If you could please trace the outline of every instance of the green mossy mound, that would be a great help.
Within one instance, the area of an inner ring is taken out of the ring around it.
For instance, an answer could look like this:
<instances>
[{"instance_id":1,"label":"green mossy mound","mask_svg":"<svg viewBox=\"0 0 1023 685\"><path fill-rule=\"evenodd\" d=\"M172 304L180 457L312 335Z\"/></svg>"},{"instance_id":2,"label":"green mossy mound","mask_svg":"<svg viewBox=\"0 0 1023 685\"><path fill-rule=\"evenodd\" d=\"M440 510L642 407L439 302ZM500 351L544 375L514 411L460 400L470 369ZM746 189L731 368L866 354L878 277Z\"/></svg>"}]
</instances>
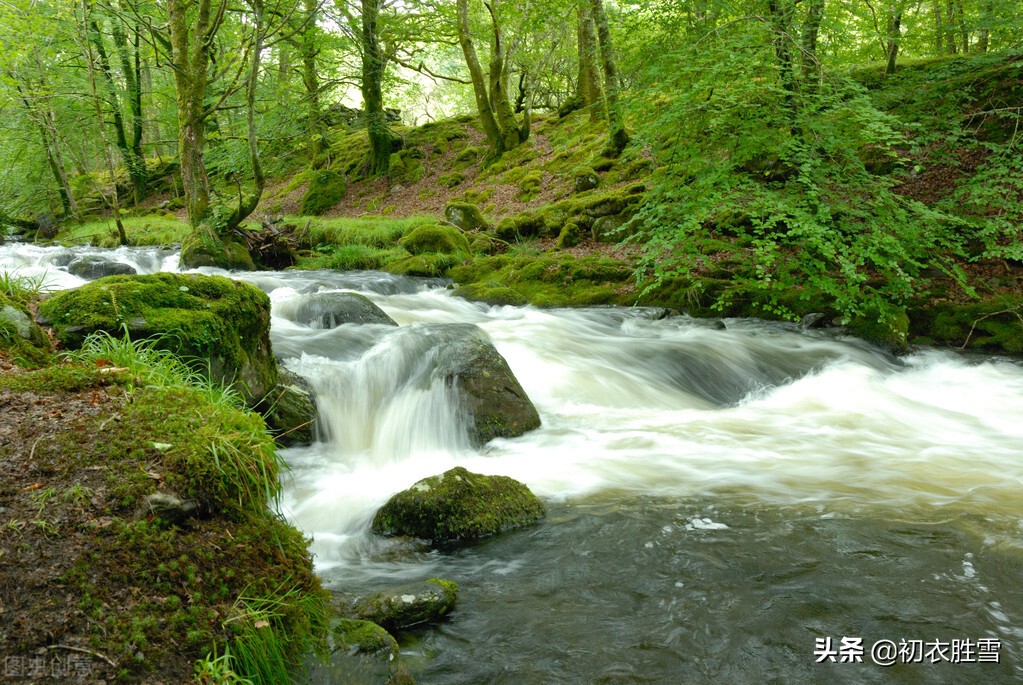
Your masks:
<instances>
[{"instance_id":1,"label":"green mossy mound","mask_svg":"<svg viewBox=\"0 0 1023 685\"><path fill-rule=\"evenodd\" d=\"M545 516L544 504L524 485L508 477L474 474L457 466L441 475L423 479L408 489L393 496L375 515L372 528L377 534L408 536L439 542L477 539L536 522Z\"/></svg>"},{"instance_id":2,"label":"green mossy mound","mask_svg":"<svg viewBox=\"0 0 1023 685\"><path fill-rule=\"evenodd\" d=\"M187 268L214 267L228 270L251 271L255 270L255 264L245 245L240 242L232 240L219 240L211 237L206 229L201 228L189 233L182 241L180 259L181 265Z\"/></svg>"},{"instance_id":3,"label":"green mossy mound","mask_svg":"<svg viewBox=\"0 0 1023 685\"><path fill-rule=\"evenodd\" d=\"M40 305L40 312L52 325L59 340L70 349L77 349L89 334L101 330L119 338L126 329L133 339L149 338L157 340L156 345L189 360L197 371L208 374L215 380L233 385L251 405L258 401L278 382L278 369L269 338L270 302L266 294L251 285L216 276L163 273L149 276L115 276L101 279L72 290L59 293Z\"/></svg>"},{"instance_id":4,"label":"green mossy mound","mask_svg":"<svg viewBox=\"0 0 1023 685\"><path fill-rule=\"evenodd\" d=\"M369 621L382 627L386 631L395 632L423 624L438 622L453 609L457 600L458 588L456 583L436 578L375 592L367 596L354 598L344 609L344 613L365 621Z\"/></svg>"},{"instance_id":5,"label":"green mossy mound","mask_svg":"<svg viewBox=\"0 0 1023 685\"><path fill-rule=\"evenodd\" d=\"M444 212L445 220L466 232L481 230L490 230L490 225L483 216L479 208L474 203L453 201L446 204Z\"/></svg>"},{"instance_id":6,"label":"green mossy mound","mask_svg":"<svg viewBox=\"0 0 1023 685\"><path fill-rule=\"evenodd\" d=\"M314 574L306 538L273 511L281 465L259 416L211 398L208 393L188 386L157 386L154 378L101 373L94 367L59 365L28 373L0 375L5 418L36 439L31 455L14 445L0 446L0 481L11 484L0 496L9 518L32 516L49 524L32 526L0 543L5 563L0 568L0 583L11 584L15 569L32 568L34 591L7 604L12 616L26 617L25 630L8 625L0 636L0 651L29 654L53 644L55 634L66 644L88 645L95 658L83 657L96 681L135 683L190 681L195 663L214 646L249 639L253 622L262 615L295 665L325 631L328 599ZM141 507L147 496L157 491L171 491L198 504L198 514L177 526L153 517ZM45 506L25 485L39 481L47 484ZM40 597L60 596L60 603L40 602ZM260 605L273 607L272 615L255 612ZM253 679L258 673L240 672Z\"/></svg>"},{"instance_id":7,"label":"green mossy mound","mask_svg":"<svg viewBox=\"0 0 1023 685\"><path fill-rule=\"evenodd\" d=\"M613 304L633 304L636 296L620 293L623 284L632 280L633 268L622 261L603 256L576 257L558 252L535 255L518 255L504 254L475 260L470 264L453 267L447 274L459 284L455 294L462 297L498 304L533 304L539 306L559 306Z\"/></svg>"},{"instance_id":8,"label":"green mossy mound","mask_svg":"<svg viewBox=\"0 0 1023 685\"><path fill-rule=\"evenodd\" d=\"M416 227L402 238L398 243L413 255L419 255L427 253L439 253L446 254L467 253L471 250L469 243L462 231L453 226L436 224Z\"/></svg>"},{"instance_id":9,"label":"green mossy mound","mask_svg":"<svg viewBox=\"0 0 1023 685\"><path fill-rule=\"evenodd\" d=\"M344 177L336 171L311 171L308 188L302 198L300 205L300 214L308 216L319 216L333 207L343 198L346 191L346 185Z\"/></svg>"},{"instance_id":10,"label":"green mossy mound","mask_svg":"<svg viewBox=\"0 0 1023 685\"><path fill-rule=\"evenodd\" d=\"M398 259L386 263L381 267L386 272L399 275L422 277L440 277L446 275L449 270L461 261L459 257L455 255L438 253L427 253Z\"/></svg>"},{"instance_id":11,"label":"green mossy mound","mask_svg":"<svg viewBox=\"0 0 1023 685\"><path fill-rule=\"evenodd\" d=\"M48 360L51 348L49 339L41 328L32 318L26 307L0 293L0 355L11 358L23 366L35 367L43 364Z\"/></svg>"},{"instance_id":12,"label":"green mossy mound","mask_svg":"<svg viewBox=\"0 0 1023 685\"><path fill-rule=\"evenodd\" d=\"M1023 354L1023 296L1003 296L992 299L968 304L943 303L921 307L911 311L910 330L920 341L985 352L1008 352L1014 354Z\"/></svg>"},{"instance_id":13,"label":"green mossy mound","mask_svg":"<svg viewBox=\"0 0 1023 685\"><path fill-rule=\"evenodd\" d=\"M523 237L557 237L565 225L573 220L582 225L591 226L593 221L601 217L617 215L633 211L641 205L646 186L641 183L634 183L606 191L590 190L568 199L553 203L534 210L528 210L502 221L498 236L507 239L506 235L514 234Z\"/></svg>"}]
</instances>

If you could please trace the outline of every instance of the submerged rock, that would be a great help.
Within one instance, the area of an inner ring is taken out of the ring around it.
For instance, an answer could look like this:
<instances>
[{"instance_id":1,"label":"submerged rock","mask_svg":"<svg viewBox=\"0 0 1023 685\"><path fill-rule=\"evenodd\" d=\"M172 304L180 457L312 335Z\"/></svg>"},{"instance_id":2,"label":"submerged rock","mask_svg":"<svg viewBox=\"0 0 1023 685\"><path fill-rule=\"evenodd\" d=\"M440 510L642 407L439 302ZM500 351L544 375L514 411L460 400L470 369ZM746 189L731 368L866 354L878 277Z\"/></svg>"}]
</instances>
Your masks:
<instances>
[{"instance_id":1,"label":"submerged rock","mask_svg":"<svg viewBox=\"0 0 1023 685\"><path fill-rule=\"evenodd\" d=\"M366 296L352 292L335 292L331 293L317 293L304 298L290 311L281 304L282 313L295 322L323 329L331 329L344 324L377 324L395 326L399 325Z\"/></svg>"},{"instance_id":2,"label":"submerged rock","mask_svg":"<svg viewBox=\"0 0 1023 685\"><path fill-rule=\"evenodd\" d=\"M111 260L98 256L82 256L68 262L68 273L89 280L93 280L108 276L121 275L132 275L137 274L137 270L131 265Z\"/></svg>"},{"instance_id":3,"label":"submerged rock","mask_svg":"<svg viewBox=\"0 0 1023 685\"><path fill-rule=\"evenodd\" d=\"M348 600L343 610L346 615L374 623L388 631L395 631L426 623L437 622L452 610L457 599L458 587L456 583L436 578L379 591L366 596L355 597Z\"/></svg>"},{"instance_id":4,"label":"submerged rock","mask_svg":"<svg viewBox=\"0 0 1023 685\"><path fill-rule=\"evenodd\" d=\"M198 373L208 374L215 381L231 384L251 406L261 400L278 382L278 369L269 338L270 304L268 296L254 286L219 276L162 273L148 276L112 276L57 294L40 305L40 313L53 327L58 338L69 349L78 349L89 334L102 330L120 339L126 328L132 339L152 339L156 347L167 350L190 362Z\"/></svg>"},{"instance_id":5,"label":"submerged rock","mask_svg":"<svg viewBox=\"0 0 1023 685\"><path fill-rule=\"evenodd\" d=\"M506 476L489 476L472 473L460 466L439 475L421 480L408 489L393 496L375 515L372 526L373 531L378 534L408 536L439 542L476 539L530 524L543 518L545 514L544 504L523 484Z\"/></svg>"},{"instance_id":6,"label":"submerged rock","mask_svg":"<svg viewBox=\"0 0 1023 685\"><path fill-rule=\"evenodd\" d=\"M455 384L463 398L470 418L469 439L476 447L498 437L516 437L540 426L541 422L538 412L506 362L483 331L474 325L451 324L444 327L448 333L454 333L440 349L437 362L437 373L442 374L446 382Z\"/></svg>"}]
</instances>

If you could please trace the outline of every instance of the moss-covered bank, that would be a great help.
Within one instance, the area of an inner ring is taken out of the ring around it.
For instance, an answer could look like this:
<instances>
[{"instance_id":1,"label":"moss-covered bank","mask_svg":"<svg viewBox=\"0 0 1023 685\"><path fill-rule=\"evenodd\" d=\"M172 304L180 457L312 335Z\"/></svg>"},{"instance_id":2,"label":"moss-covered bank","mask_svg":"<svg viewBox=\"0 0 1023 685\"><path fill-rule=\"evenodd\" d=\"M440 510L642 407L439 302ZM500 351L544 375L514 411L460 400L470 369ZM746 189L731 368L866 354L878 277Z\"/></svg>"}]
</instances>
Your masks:
<instances>
[{"instance_id":1,"label":"moss-covered bank","mask_svg":"<svg viewBox=\"0 0 1023 685\"><path fill-rule=\"evenodd\" d=\"M159 385L153 376L106 372L104 367L61 364L33 372L11 371L0 375L0 401L6 414L0 436L0 592L6 615L14 619L0 633L0 652L28 660L41 649L53 657L47 664L74 665L91 678L114 682L190 681L197 660L209 667L211 650L235 655L226 662L240 674L264 683L279 665L244 657L269 639L283 646L289 661L318 644L326 629L327 601L312 570L306 539L275 512L280 464L261 418L207 391L186 385ZM195 504L190 517L172 525L145 506L147 495L168 492Z\"/></svg>"}]
</instances>

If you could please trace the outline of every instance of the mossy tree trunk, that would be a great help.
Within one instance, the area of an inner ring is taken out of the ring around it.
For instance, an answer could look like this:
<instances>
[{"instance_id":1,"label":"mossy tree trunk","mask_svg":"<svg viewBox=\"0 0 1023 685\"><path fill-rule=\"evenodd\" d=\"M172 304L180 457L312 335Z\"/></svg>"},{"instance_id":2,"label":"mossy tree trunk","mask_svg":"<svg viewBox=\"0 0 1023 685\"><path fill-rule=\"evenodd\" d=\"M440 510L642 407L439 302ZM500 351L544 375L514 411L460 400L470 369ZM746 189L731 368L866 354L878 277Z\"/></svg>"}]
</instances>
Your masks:
<instances>
[{"instance_id":1,"label":"mossy tree trunk","mask_svg":"<svg viewBox=\"0 0 1023 685\"><path fill-rule=\"evenodd\" d=\"M525 140L511 104L508 87L509 67L509 58L508 49L503 40L498 14L499 10L499 0L490 0L484 4L491 18L491 52L489 66L489 95L492 107L497 119L506 150L513 149Z\"/></svg>"},{"instance_id":2,"label":"mossy tree trunk","mask_svg":"<svg viewBox=\"0 0 1023 685\"><path fill-rule=\"evenodd\" d=\"M825 0L808 0L806 14L801 39L801 57L802 69L801 74L804 86L813 91L817 91L822 77L820 62L817 53L817 45L820 26L823 20L825 5Z\"/></svg>"},{"instance_id":3,"label":"mossy tree trunk","mask_svg":"<svg viewBox=\"0 0 1023 685\"><path fill-rule=\"evenodd\" d=\"M493 110L491 104L485 77L471 37L468 15L468 0L457 0L456 5L458 38L469 71L479 115L492 157L498 157L506 150L503 137Z\"/></svg>"},{"instance_id":4,"label":"mossy tree trunk","mask_svg":"<svg viewBox=\"0 0 1023 685\"><path fill-rule=\"evenodd\" d=\"M320 83L317 59L320 50L318 42L319 34L317 23L320 6L319 0L303 0L303 19L304 23L299 49L302 65L302 80L306 95L306 110L309 123L310 137L310 162L314 166L328 146L327 131L323 121L320 106ZM281 64L282 80L286 78L287 62L282 44L281 48Z\"/></svg>"},{"instance_id":5,"label":"mossy tree trunk","mask_svg":"<svg viewBox=\"0 0 1023 685\"><path fill-rule=\"evenodd\" d=\"M222 0L214 12L211 0L199 0L193 3L188 0L168 0L168 16L171 50L171 61L175 82L178 129L178 153L186 209L192 230L196 232L206 219L210 209L210 186L204 160L207 116L204 105L208 83L208 71L212 41L224 18L228 1ZM189 9L194 6L194 16L190 17Z\"/></svg>"},{"instance_id":6,"label":"mossy tree trunk","mask_svg":"<svg viewBox=\"0 0 1023 685\"><path fill-rule=\"evenodd\" d=\"M901 7L897 11L893 11L888 22L888 32L886 46L886 62L885 75L893 75L896 71L896 65L901 35L901 25L903 13Z\"/></svg>"},{"instance_id":7,"label":"mossy tree trunk","mask_svg":"<svg viewBox=\"0 0 1023 685\"><path fill-rule=\"evenodd\" d=\"M244 195L239 184L238 203L234 208L224 207L217 211L211 206L211 190L204 157L207 121L212 112L205 104L209 82L210 50L215 43L214 39L224 20L228 5L227 0L221 0L215 8L210 0L193 1L169 0L168 11L172 64L175 78L178 112L178 151L186 208L193 233L183 241L181 260L184 266L212 265L227 268L252 268L252 262L246 251L230 235L257 206L266 182L259 159L254 119L255 93L264 41L266 34L263 23L264 13L262 0L249 0L251 41L245 53L249 60L247 77L245 82L247 137L254 191Z\"/></svg>"},{"instance_id":8,"label":"mossy tree trunk","mask_svg":"<svg viewBox=\"0 0 1023 685\"><path fill-rule=\"evenodd\" d=\"M131 117L131 140L124 157L132 179L136 205L147 196L148 173L142 146L144 127L142 100L142 66L139 29L137 25L132 29L133 40L129 51L129 45L121 25L115 22L112 31L112 36L121 64L121 70L126 84L128 107Z\"/></svg>"},{"instance_id":9,"label":"mossy tree trunk","mask_svg":"<svg viewBox=\"0 0 1023 685\"><path fill-rule=\"evenodd\" d=\"M600 83L600 73L597 66L598 47L593 17L589 4L589 0L577 0L577 12L578 70L576 96L577 101L588 110L590 121L595 123L601 119L601 114L599 105L603 97L603 93Z\"/></svg>"},{"instance_id":10,"label":"mossy tree trunk","mask_svg":"<svg viewBox=\"0 0 1023 685\"><path fill-rule=\"evenodd\" d=\"M490 158L495 158L519 145L528 138L528 130L517 121L509 96L507 80L509 76L507 48L504 44L499 23L499 0L490 0L484 3L491 20L491 52L486 76L475 50L470 31L467 0L457 0L456 6L458 37L469 72L480 118L488 142Z\"/></svg>"},{"instance_id":11,"label":"mossy tree trunk","mask_svg":"<svg viewBox=\"0 0 1023 685\"><path fill-rule=\"evenodd\" d=\"M604 98L609 131L608 135L607 154L614 156L619 156L630 140L626 131L619 98L619 78L614 55L608 20L601 0L590 0L590 7L596 30L604 79Z\"/></svg>"},{"instance_id":12,"label":"mossy tree trunk","mask_svg":"<svg viewBox=\"0 0 1023 685\"><path fill-rule=\"evenodd\" d=\"M382 84L385 65L385 58L379 39L378 25L380 6L380 0L361 0L362 38L362 90L368 136L370 144L369 171L374 175L385 174L388 170L394 136L388 125L383 106Z\"/></svg>"},{"instance_id":13,"label":"mossy tree trunk","mask_svg":"<svg viewBox=\"0 0 1023 685\"><path fill-rule=\"evenodd\" d=\"M94 17L90 16L90 6L87 0L82 0L81 33L80 46L85 57L89 84L98 124L98 129L102 143L104 158L111 181L111 194L109 199L121 245L128 245L128 240L122 221L113 159L106 130L103 101L97 85L96 70L102 70L105 76L105 84L109 87L110 95L113 96L113 84L109 69L109 63L103 50L97 24ZM118 138L118 145L123 152L126 148L123 123L119 115L120 108L113 102L115 114L115 126ZM96 55L92 54L95 47Z\"/></svg>"},{"instance_id":14,"label":"mossy tree trunk","mask_svg":"<svg viewBox=\"0 0 1023 685\"><path fill-rule=\"evenodd\" d=\"M122 63L123 71L121 75L128 89L128 96L133 108L133 141L129 144L124 114L118 93L118 88L100 28L100 24L95 16L90 16L88 24L89 42L96 53L95 64L102 75L106 101L114 127L115 143L122 156L132 184L135 205L145 196L146 180L145 162L141 152L141 95L138 86L137 75L130 65L125 37L119 25L115 21L113 33L119 36L115 41ZM134 101L138 98L138 109L134 109Z\"/></svg>"}]
</instances>

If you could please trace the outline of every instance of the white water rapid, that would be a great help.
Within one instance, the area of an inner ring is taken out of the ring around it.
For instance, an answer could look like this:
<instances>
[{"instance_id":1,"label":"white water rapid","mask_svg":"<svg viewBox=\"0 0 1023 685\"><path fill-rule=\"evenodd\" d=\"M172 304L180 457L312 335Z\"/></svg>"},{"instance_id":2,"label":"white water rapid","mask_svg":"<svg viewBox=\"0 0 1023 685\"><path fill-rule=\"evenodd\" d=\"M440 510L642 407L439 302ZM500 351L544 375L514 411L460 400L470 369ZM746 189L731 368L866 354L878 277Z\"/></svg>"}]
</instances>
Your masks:
<instances>
[{"instance_id":1,"label":"white water rapid","mask_svg":"<svg viewBox=\"0 0 1023 685\"><path fill-rule=\"evenodd\" d=\"M312 538L317 567L329 585L367 587L397 578L450 577L462 583L463 599L448 624L405 646L420 683L759 682L1010 682L1023 677L1023 508L1023 367L1018 360L925 349L898 359L853 338L753 320L725 320L723 328L686 317L654 318L649 310L492 307L453 298L440 282L406 279L375 273L289 272L230 275L267 290L273 303L272 341L283 363L309 380L319 396L321 441L286 451L285 514ZM371 536L368 525L376 509L397 491L458 464L478 473L509 475L527 484L551 509L545 523L469 548L427 553ZM435 324L471 323L486 331L542 415L541 429L474 450L467 441L457 396L431 376ZM1000 663L907 663L888 670L870 662L869 646L879 639L998 639ZM288 318L304 296L350 289L368 296L400 325L313 329ZM0 269L42 275L60 289L82 282L55 265L57 250L25 246L0 246ZM865 637L867 663L815 663L815 638ZM175 256L157 251L120 251L113 255L147 272L177 269Z\"/></svg>"}]
</instances>

